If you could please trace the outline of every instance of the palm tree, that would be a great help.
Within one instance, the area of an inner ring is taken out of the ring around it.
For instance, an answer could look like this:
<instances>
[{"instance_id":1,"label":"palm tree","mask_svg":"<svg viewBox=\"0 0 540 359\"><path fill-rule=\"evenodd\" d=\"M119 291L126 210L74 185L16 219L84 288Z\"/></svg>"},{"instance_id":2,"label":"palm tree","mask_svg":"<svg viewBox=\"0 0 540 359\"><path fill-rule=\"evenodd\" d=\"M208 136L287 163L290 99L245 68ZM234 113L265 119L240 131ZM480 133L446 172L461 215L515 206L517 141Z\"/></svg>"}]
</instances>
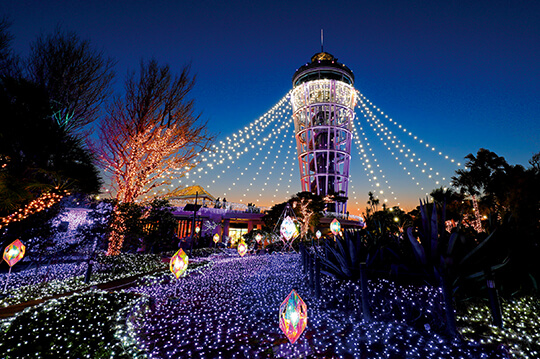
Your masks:
<instances>
[{"instance_id":1,"label":"palm tree","mask_svg":"<svg viewBox=\"0 0 540 359\"><path fill-rule=\"evenodd\" d=\"M478 206L478 202L476 196L480 194L479 185L471 171L461 170L456 171L457 176L453 176L451 184L455 187L458 188L461 194L470 196L472 200L474 214L476 219L475 222L474 227L478 232L482 232L481 218Z\"/></svg>"},{"instance_id":2,"label":"palm tree","mask_svg":"<svg viewBox=\"0 0 540 359\"><path fill-rule=\"evenodd\" d=\"M462 203L464 198L463 194L455 191L451 188L445 188L441 187L433 190L430 194L430 196L437 205L446 207L446 215L447 219L457 221L461 218L462 207Z\"/></svg>"},{"instance_id":3,"label":"palm tree","mask_svg":"<svg viewBox=\"0 0 540 359\"><path fill-rule=\"evenodd\" d=\"M460 193L471 196L476 218L475 229L482 232L480 213L478 207L477 195L483 195L491 202L496 202L493 191L490 186L496 176L508 170L509 166L505 159L486 149L481 148L475 157L473 154L469 154L465 157L467 161L465 164L466 170L456 170L456 176L452 176L452 185L460 190Z\"/></svg>"},{"instance_id":4,"label":"palm tree","mask_svg":"<svg viewBox=\"0 0 540 359\"><path fill-rule=\"evenodd\" d=\"M379 205L380 201L378 198L375 198L374 193L370 191L368 193L369 198L367 202L368 205L370 205L370 208L366 208L366 211L368 215L371 213L375 213L377 210L377 206Z\"/></svg>"}]
</instances>

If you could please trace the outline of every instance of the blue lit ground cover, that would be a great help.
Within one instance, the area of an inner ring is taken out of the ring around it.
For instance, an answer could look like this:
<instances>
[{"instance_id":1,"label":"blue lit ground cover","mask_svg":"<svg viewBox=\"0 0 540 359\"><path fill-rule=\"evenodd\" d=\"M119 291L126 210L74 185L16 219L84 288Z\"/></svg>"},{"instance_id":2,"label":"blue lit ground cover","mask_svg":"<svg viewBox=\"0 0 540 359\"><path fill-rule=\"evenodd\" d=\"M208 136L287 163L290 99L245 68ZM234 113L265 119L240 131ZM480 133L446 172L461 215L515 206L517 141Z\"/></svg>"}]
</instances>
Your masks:
<instances>
[{"instance_id":1,"label":"blue lit ground cover","mask_svg":"<svg viewBox=\"0 0 540 359\"><path fill-rule=\"evenodd\" d=\"M163 263L160 255L152 254L122 254L118 256L110 257L99 255L94 262L91 279L88 284L83 281L87 268L87 262L44 264L38 267L32 266L25 270L17 270L12 272L9 278L6 297L0 299L0 306L5 307L36 299L44 298L86 288L95 285L109 282L115 280L161 269L167 270L167 263ZM0 282L3 286L7 278L7 273L0 273Z\"/></svg>"},{"instance_id":2,"label":"blue lit ground cover","mask_svg":"<svg viewBox=\"0 0 540 359\"><path fill-rule=\"evenodd\" d=\"M354 285L336 282L324 277L324 295L319 301L313 297L302 276L298 255L278 255L267 256L231 257L215 256L213 265L204 271L168 283L160 281L133 290L155 298L155 309L146 312L144 318L134 323L132 335L137 339L140 348L147 352L151 358L182 358L193 357L222 358L257 358L297 356L303 353L318 358L340 357L351 358L505 358L504 354L497 348L457 340L451 341L430 330L415 328L404 323L406 315L398 313L397 309L411 309L411 302L426 301L424 305L413 314L418 318L440 307L438 291L428 288L399 287L386 282L370 282L375 320L370 323L362 322L359 317L357 300ZM278 307L294 287L308 305L308 324L305 332L295 344L291 345L278 327ZM427 319L425 324L437 324L437 315ZM383 297L389 295L393 298L385 303Z\"/></svg>"}]
</instances>

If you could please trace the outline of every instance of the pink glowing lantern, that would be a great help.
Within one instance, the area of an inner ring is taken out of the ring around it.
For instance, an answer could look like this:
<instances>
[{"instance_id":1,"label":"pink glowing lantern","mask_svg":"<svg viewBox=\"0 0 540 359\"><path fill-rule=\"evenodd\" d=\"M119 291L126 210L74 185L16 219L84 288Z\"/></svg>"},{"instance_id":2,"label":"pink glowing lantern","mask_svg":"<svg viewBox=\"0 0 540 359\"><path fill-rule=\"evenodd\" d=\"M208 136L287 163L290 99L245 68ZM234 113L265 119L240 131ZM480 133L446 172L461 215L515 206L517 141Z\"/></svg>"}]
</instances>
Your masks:
<instances>
[{"instance_id":1,"label":"pink glowing lantern","mask_svg":"<svg viewBox=\"0 0 540 359\"><path fill-rule=\"evenodd\" d=\"M216 233L215 235L214 233L213 240L215 244L216 242L216 245L219 241L220 237L218 233Z\"/></svg>"},{"instance_id":2,"label":"pink glowing lantern","mask_svg":"<svg viewBox=\"0 0 540 359\"><path fill-rule=\"evenodd\" d=\"M341 225L339 221L335 218L331 223L330 225L330 229L334 236L341 232Z\"/></svg>"},{"instance_id":3,"label":"pink glowing lantern","mask_svg":"<svg viewBox=\"0 0 540 359\"><path fill-rule=\"evenodd\" d=\"M170 269L175 275L177 279L185 273L188 267L189 259L185 252L181 249L176 252L176 254L171 258L170 265Z\"/></svg>"},{"instance_id":4,"label":"pink glowing lantern","mask_svg":"<svg viewBox=\"0 0 540 359\"><path fill-rule=\"evenodd\" d=\"M296 226L290 216L287 216L283 221L280 228L280 232L284 239L288 241L289 241L295 238L299 235L298 230Z\"/></svg>"},{"instance_id":5,"label":"pink glowing lantern","mask_svg":"<svg viewBox=\"0 0 540 359\"><path fill-rule=\"evenodd\" d=\"M3 291L5 294L9 280L12 267L14 265L21 259L24 257L25 251L25 247L23 243L18 239L17 239L6 247L4 251L3 258L8 264L10 266L8 274Z\"/></svg>"},{"instance_id":6,"label":"pink glowing lantern","mask_svg":"<svg viewBox=\"0 0 540 359\"><path fill-rule=\"evenodd\" d=\"M279 324L280 328L288 338L291 344L294 344L301 335L305 329L307 324L307 307L305 303L294 289L293 289L280 306L279 317Z\"/></svg>"},{"instance_id":7,"label":"pink glowing lantern","mask_svg":"<svg viewBox=\"0 0 540 359\"><path fill-rule=\"evenodd\" d=\"M8 264L11 267L24 257L25 251L25 247L23 243L18 239L17 239L5 248L4 255L3 253L3 258Z\"/></svg>"},{"instance_id":8,"label":"pink glowing lantern","mask_svg":"<svg viewBox=\"0 0 540 359\"><path fill-rule=\"evenodd\" d=\"M238 245L237 249L240 256L243 257L247 252L247 247L245 243L244 242L240 242Z\"/></svg>"}]
</instances>

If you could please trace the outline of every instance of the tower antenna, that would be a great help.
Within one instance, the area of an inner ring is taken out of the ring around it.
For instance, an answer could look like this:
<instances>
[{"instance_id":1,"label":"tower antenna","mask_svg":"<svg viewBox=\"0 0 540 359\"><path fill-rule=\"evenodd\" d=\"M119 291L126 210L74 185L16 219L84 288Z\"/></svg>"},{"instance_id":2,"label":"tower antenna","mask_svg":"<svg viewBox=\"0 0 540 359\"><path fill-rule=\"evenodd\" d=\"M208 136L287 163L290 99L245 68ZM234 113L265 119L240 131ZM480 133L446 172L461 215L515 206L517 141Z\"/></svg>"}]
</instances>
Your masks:
<instances>
[{"instance_id":1,"label":"tower antenna","mask_svg":"<svg viewBox=\"0 0 540 359\"><path fill-rule=\"evenodd\" d=\"M323 29L321 29L321 52L324 52L323 47Z\"/></svg>"}]
</instances>

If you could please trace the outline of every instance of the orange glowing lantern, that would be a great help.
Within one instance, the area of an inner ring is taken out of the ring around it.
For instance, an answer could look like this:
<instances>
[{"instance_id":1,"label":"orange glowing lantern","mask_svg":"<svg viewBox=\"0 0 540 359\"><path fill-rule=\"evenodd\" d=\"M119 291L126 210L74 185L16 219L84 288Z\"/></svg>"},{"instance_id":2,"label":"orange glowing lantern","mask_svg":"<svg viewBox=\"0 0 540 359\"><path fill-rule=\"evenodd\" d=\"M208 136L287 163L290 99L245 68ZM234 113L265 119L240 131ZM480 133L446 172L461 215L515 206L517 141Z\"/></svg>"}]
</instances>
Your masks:
<instances>
[{"instance_id":1,"label":"orange glowing lantern","mask_svg":"<svg viewBox=\"0 0 540 359\"><path fill-rule=\"evenodd\" d=\"M238 245L238 252L241 257L243 257L247 252L247 247L245 243L244 242L240 242Z\"/></svg>"},{"instance_id":2,"label":"orange glowing lantern","mask_svg":"<svg viewBox=\"0 0 540 359\"><path fill-rule=\"evenodd\" d=\"M189 258L183 250L184 249L179 249L176 253L171 259L170 264L170 269L175 275L177 279L185 273L188 267L189 259Z\"/></svg>"},{"instance_id":3,"label":"orange glowing lantern","mask_svg":"<svg viewBox=\"0 0 540 359\"><path fill-rule=\"evenodd\" d=\"M280 306L279 317L279 324L280 328L284 333L293 345L301 335L305 329L307 324L307 307L305 303L294 289L293 289Z\"/></svg>"}]
</instances>

